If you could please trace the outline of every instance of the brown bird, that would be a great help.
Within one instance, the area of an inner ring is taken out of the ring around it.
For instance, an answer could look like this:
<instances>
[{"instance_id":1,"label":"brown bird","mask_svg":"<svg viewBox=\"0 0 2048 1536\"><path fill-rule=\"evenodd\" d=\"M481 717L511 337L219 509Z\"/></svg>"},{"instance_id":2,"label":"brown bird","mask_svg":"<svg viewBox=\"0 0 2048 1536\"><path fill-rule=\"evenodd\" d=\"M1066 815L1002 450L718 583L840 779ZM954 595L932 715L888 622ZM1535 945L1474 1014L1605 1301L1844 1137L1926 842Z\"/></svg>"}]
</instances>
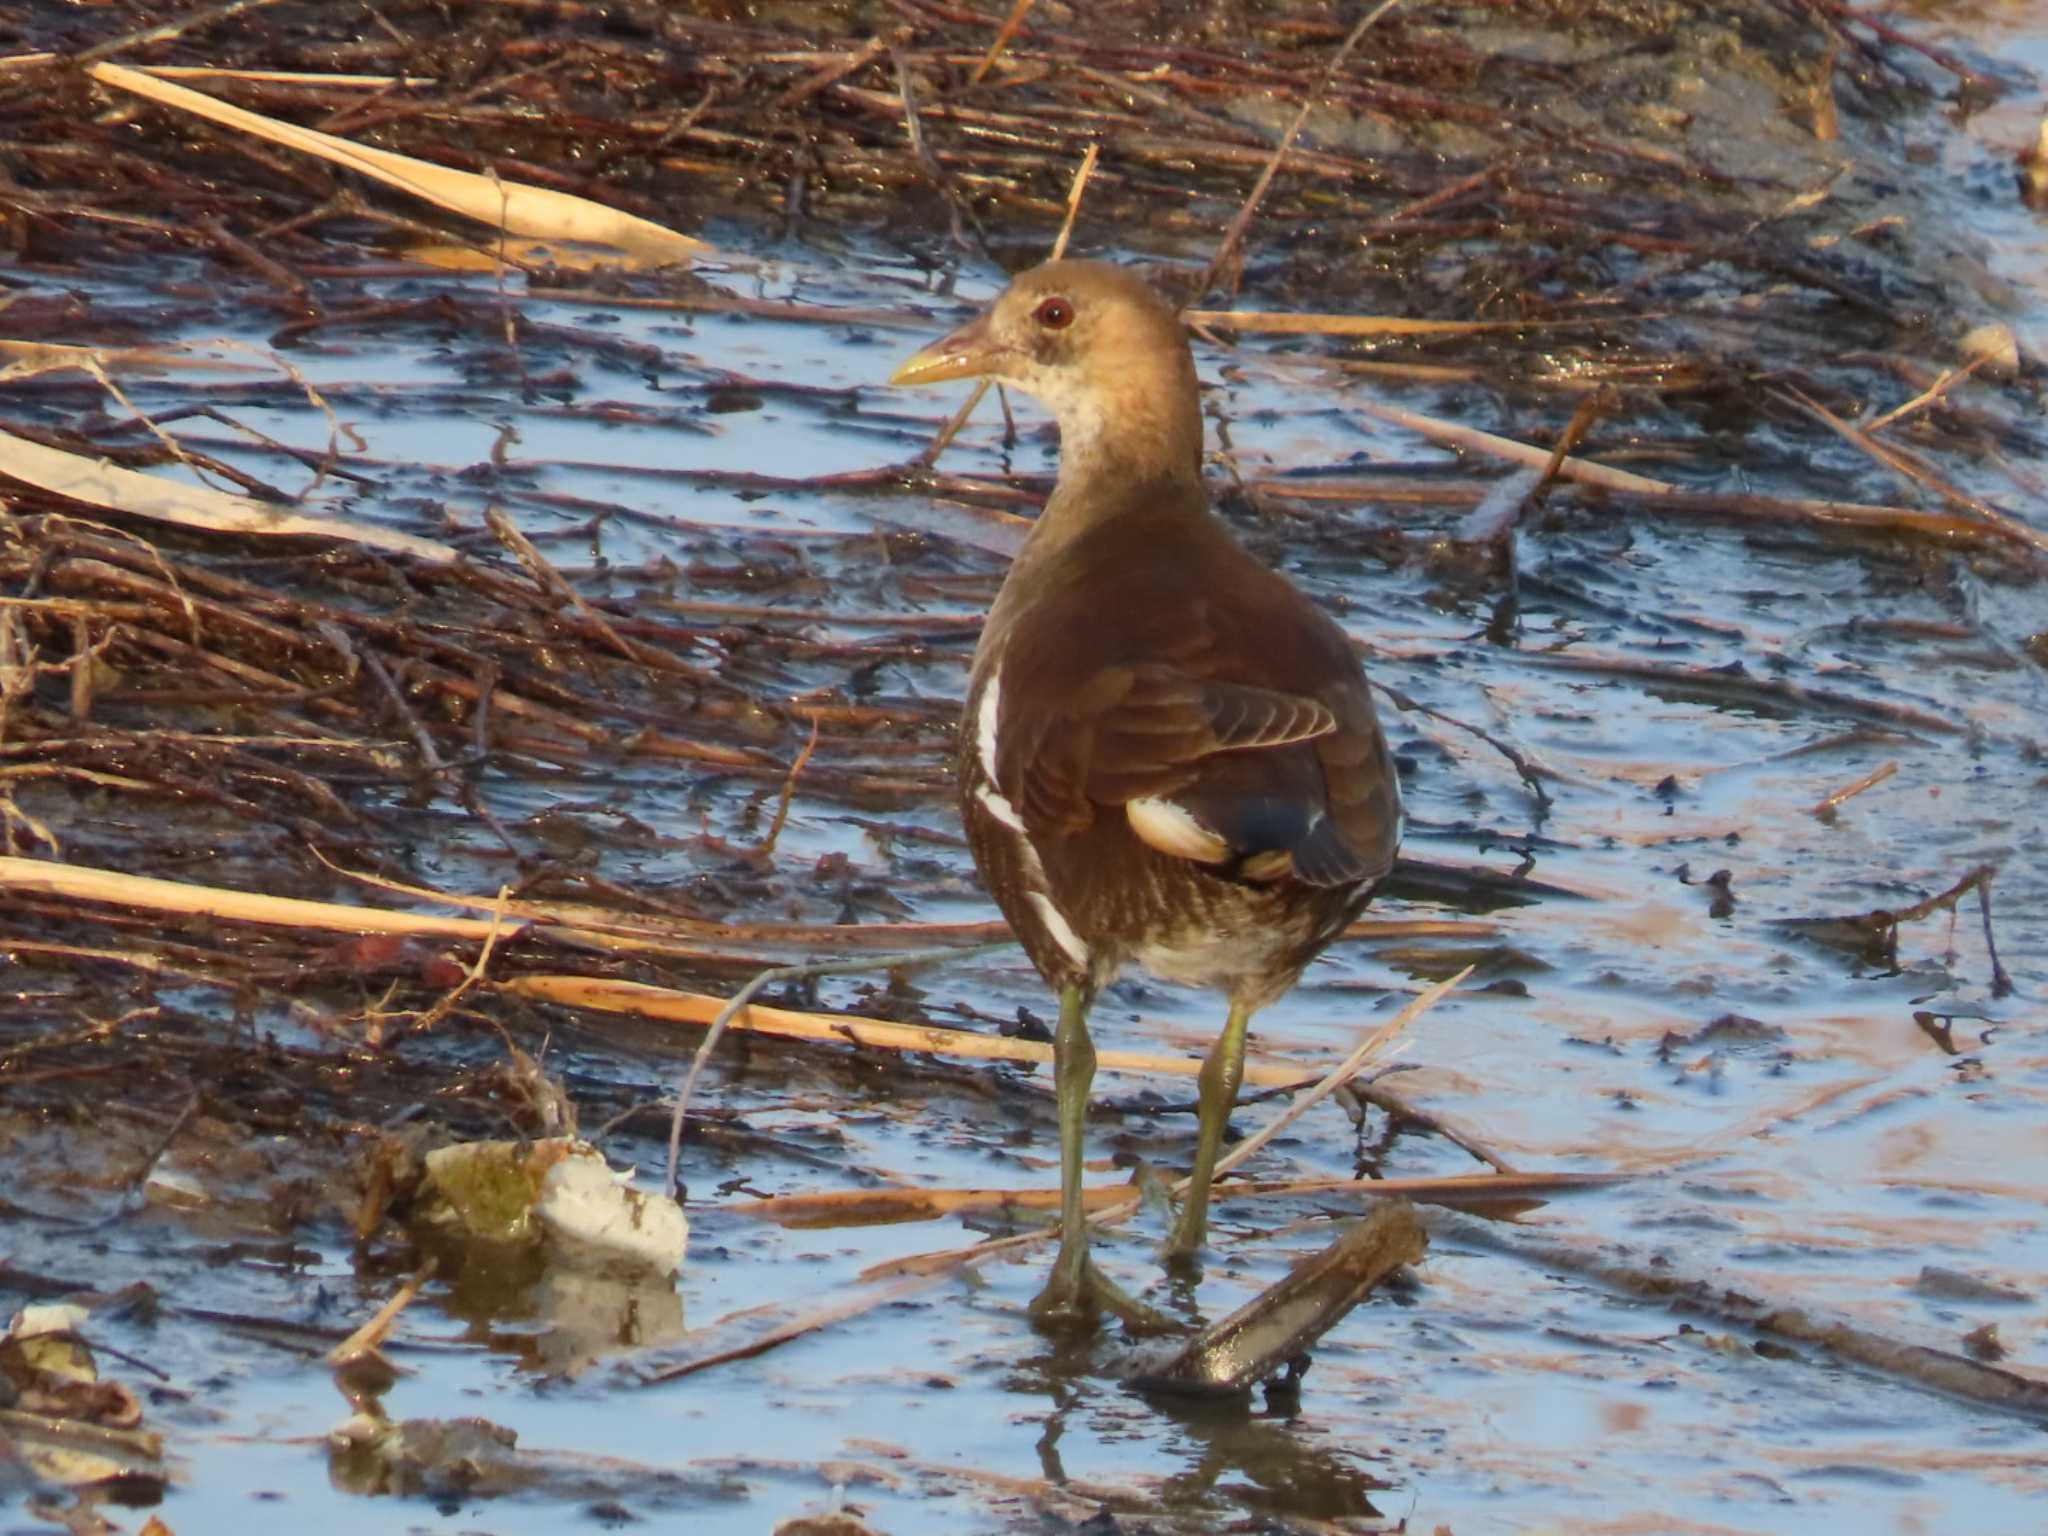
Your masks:
<instances>
[{"instance_id":1,"label":"brown bird","mask_svg":"<svg viewBox=\"0 0 2048 1536\"><path fill-rule=\"evenodd\" d=\"M1212 1168L1240 1084L1250 1017L1278 997L1365 904L1394 861L1401 825L1398 783L1361 666L1341 628L1289 583L1249 555L1210 509L1200 472L1203 438L1194 360L1177 315L1137 276L1111 264L1058 260L1023 273L982 315L905 361L890 381L901 386L989 376L1037 397L1059 420L1062 459L1056 486L992 606L975 655L957 745L962 816L982 878L1061 1005L1054 1052L1062 1171L1061 1254L1032 1314L1048 1324L1092 1323L1104 1304L1128 1318L1141 1310L1099 1274L1089 1257L1082 1202L1082 1136L1095 1056L1085 1021L1090 1003L1128 961L1166 980L1217 988L1229 998L1229 1017L1200 1074L1199 1136L1190 1183L1167 1255L1190 1259L1204 1244Z\"/></svg>"}]
</instances>

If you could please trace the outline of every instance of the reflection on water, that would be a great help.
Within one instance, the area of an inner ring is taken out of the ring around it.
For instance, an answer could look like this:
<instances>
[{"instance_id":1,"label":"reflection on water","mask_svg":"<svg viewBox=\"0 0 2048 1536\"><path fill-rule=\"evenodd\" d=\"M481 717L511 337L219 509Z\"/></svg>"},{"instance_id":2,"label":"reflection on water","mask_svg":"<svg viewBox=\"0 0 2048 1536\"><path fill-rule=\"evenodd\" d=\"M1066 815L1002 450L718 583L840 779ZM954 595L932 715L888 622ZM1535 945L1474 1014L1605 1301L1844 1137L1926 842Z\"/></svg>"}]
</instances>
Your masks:
<instances>
[{"instance_id":1,"label":"reflection on water","mask_svg":"<svg viewBox=\"0 0 2048 1536\"><path fill-rule=\"evenodd\" d=\"M426 1250L440 1260L436 1273L443 1285L434 1304L468 1326L464 1337L472 1344L518 1358L530 1369L547 1376L569 1376L620 1352L656 1348L680 1339L685 1333L683 1301L675 1280L633 1266L568 1261L546 1245L459 1241L447 1238L429 1243Z\"/></svg>"}]
</instances>

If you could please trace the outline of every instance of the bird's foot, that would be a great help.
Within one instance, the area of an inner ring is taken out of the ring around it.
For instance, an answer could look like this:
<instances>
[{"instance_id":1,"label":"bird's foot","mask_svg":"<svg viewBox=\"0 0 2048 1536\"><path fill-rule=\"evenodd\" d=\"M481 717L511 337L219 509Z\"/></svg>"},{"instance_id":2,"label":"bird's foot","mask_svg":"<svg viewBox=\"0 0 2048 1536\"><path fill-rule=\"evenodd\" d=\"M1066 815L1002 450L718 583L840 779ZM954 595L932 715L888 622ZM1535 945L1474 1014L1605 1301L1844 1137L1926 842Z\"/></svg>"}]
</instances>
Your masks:
<instances>
[{"instance_id":1,"label":"bird's foot","mask_svg":"<svg viewBox=\"0 0 2048 1536\"><path fill-rule=\"evenodd\" d=\"M1107 1278L1085 1254L1076 1264L1061 1254L1046 1285L1030 1305L1029 1313L1034 1325L1046 1332L1084 1332L1096 1329L1105 1310L1116 1316L1130 1333L1144 1335L1179 1331L1179 1326L1163 1314L1135 1298Z\"/></svg>"},{"instance_id":2,"label":"bird's foot","mask_svg":"<svg viewBox=\"0 0 2048 1536\"><path fill-rule=\"evenodd\" d=\"M1184 1278L1199 1278L1202 1272L1202 1256L1206 1243L1206 1210L1198 1212L1191 1206L1184 1206L1171 1234L1160 1250L1160 1261L1169 1274Z\"/></svg>"}]
</instances>

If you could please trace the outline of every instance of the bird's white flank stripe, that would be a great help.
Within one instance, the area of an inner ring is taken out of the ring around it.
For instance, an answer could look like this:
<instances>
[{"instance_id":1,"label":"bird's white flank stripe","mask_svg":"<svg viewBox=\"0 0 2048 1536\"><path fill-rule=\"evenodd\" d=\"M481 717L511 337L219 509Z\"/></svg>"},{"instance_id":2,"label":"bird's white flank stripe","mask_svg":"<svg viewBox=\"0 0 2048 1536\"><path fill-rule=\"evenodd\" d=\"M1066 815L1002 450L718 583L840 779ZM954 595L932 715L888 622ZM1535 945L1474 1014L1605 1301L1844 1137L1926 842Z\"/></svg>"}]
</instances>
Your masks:
<instances>
[{"instance_id":1,"label":"bird's white flank stripe","mask_svg":"<svg viewBox=\"0 0 2048 1536\"><path fill-rule=\"evenodd\" d=\"M1048 896L1036 891L1027 892L1027 898L1059 947L1076 965L1086 969L1090 964L1090 951Z\"/></svg>"},{"instance_id":2,"label":"bird's white flank stripe","mask_svg":"<svg viewBox=\"0 0 2048 1536\"><path fill-rule=\"evenodd\" d=\"M1001 685L1000 669L990 674L979 701L976 724L977 752L984 776L991 785L999 785L997 752Z\"/></svg>"},{"instance_id":3,"label":"bird's white flank stripe","mask_svg":"<svg viewBox=\"0 0 2048 1536\"><path fill-rule=\"evenodd\" d=\"M1025 828L1020 816L1010 801L989 783L977 787L976 797L992 817L1008 829L1023 835Z\"/></svg>"}]
</instances>

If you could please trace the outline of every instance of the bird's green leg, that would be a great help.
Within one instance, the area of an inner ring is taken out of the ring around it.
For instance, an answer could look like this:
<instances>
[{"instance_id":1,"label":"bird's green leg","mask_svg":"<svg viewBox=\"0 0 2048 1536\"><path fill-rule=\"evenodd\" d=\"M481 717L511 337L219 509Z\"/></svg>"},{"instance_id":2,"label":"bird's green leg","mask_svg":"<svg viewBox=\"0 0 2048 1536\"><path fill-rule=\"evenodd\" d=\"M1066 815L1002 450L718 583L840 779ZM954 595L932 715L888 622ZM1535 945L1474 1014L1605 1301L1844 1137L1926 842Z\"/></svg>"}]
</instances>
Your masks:
<instances>
[{"instance_id":1,"label":"bird's green leg","mask_svg":"<svg viewBox=\"0 0 2048 1536\"><path fill-rule=\"evenodd\" d=\"M1030 1306L1031 1316L1042 1326L1057 1328L1092 1328L1106 1307L1138 1331L1158 1331L1172 1326L1159 1313L1130 1297L1100 1273L1089 1258L1083 1191L1085 1119L1097 1057L1087 1029L1086 1008L1078 985L1062 989L1060 1015L1053 1044L1061 1165L1061 1227L1059 1252L1047 1284Z\"/></svg>"},{"instance_id":2,"label":"bird's green leg","mask_svg":"<svg viewBox=\"0 0 2048 1536\"><path fill-rule=\"evenodd\" d=\"M1059 1252L1047 1285L1031 1306L1033 1318L1058 1326L1086 1326L1098 1319L1100 1308L1088 1287L1088 1238L1083 1201L1083 1165L1086 1110L1097 1058L1088 1030L1081 988L1070 985L1062 990L1054 1044L1054 1068L1059 1134L1061 1181L1061 1228Z\"/></svg>"},{"instance_id":3,"label":"bird's green leg","mask_svg":"<svg viewBox=\"0 0 2048 1536\"><path fill-rule=\"evenodd\" d=\"M1251 1008L1233 999L1224 1029L1214 1044L1199 1075L1199 1128L1196 1155L1178 1224L1165 1249L1169 1261L1192 1260L1204 1244L1211 1184L1223 1134L1241 1084Z\"/></svg>"}]
</instances>

